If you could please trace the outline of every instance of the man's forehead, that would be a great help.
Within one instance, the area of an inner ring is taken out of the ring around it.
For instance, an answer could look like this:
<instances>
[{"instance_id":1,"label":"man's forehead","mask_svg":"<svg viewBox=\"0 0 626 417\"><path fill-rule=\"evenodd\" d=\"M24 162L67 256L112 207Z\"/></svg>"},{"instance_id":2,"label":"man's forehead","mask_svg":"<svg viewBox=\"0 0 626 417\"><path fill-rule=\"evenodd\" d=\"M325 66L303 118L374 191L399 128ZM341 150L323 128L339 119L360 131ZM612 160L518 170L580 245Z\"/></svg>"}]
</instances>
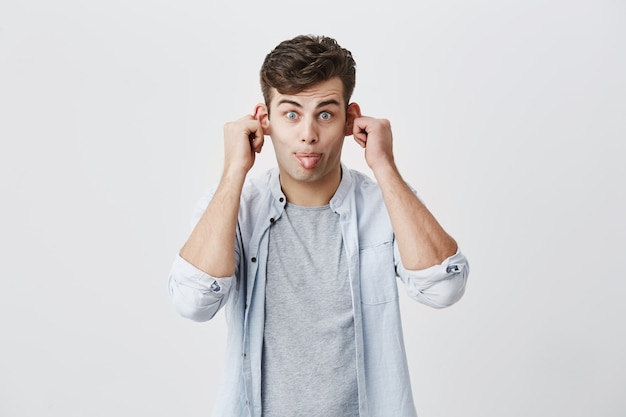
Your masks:
<instances>
[{"instance_id":1,"label":"man's forehead","mask_svg":"<svg viewBox=\"0 0 626 417\"><path fill-rule=\"evenodd\" d=\"M343 85L339 79L331 79L308 88L296 93L286 94L281 94L274 87L272 90L272 96L271 101L272 105L278 106L284 103L305 105L304 104L317 106L322 105L343 105Z\"/></svg>"}]
</instances>

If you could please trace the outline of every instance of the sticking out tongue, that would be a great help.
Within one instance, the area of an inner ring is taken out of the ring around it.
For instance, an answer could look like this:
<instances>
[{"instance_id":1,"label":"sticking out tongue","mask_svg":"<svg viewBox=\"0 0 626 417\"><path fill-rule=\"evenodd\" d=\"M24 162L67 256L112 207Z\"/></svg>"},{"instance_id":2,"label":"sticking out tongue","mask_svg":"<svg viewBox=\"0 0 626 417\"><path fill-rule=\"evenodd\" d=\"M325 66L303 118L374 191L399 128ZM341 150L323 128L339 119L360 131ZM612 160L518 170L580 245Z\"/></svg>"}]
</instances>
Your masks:
<instances>
[{"instance_id":1,"label":"sticking out tongue","mask_svg":"<svg viewBox=\"0 0 626 417\"><path fill-rule=\"evenodd\" d=\"M302 166L307 169L311 169L317 165L321 158L322 157L318 154L309 154L305 155L296 155L297 160L298 160L301 165Z\"/></svg>"}]
</instances>

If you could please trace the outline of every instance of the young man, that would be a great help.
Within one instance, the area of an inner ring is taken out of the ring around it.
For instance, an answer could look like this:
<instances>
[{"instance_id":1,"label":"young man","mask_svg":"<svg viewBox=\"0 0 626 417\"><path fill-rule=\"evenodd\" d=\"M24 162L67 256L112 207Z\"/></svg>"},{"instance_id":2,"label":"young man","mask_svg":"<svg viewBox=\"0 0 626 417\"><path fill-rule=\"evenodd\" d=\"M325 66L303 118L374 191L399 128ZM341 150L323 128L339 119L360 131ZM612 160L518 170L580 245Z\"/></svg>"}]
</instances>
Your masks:
<instances>
[{"instance_id":1,"label":"young man","mask_svg":"<svg viewBox=\"0 0 626 417\"><path fill-rule=\"evenodd\" d=\"M198 205L195 227L173 263L169 283L170 294L179 314L197 321L210 320L223 306L229 329L225 376L214 414L221 417L287 417L296 416L351 417L409 417L415 415L401 328L396 277L400 278L411 297L436 309L452 305L462 297L470 267L455 243L404 181L394 162L390 122L361 115L359 104L349 102L355 85L355 63L350 52L328 37L300 36L283 42L267 55L261 69L261 84L265 103L257 105L252 113L224 126L224 167L221 179ZM345 136L352 136L362 148L376 181L343 165L340 159ZM265 136L271 136L278 167L257 178L246 177L262 147Z\"/></svg>"}]
</instances>

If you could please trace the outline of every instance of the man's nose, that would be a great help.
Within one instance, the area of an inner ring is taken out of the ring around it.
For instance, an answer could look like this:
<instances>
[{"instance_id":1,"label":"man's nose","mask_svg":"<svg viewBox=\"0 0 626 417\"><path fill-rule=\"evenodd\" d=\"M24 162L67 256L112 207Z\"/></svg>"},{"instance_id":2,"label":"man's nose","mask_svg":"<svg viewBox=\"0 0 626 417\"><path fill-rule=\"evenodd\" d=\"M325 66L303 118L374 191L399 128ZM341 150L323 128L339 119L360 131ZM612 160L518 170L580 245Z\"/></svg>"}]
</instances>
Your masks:
<instances>
[{"instance_id":1,"label":"man's nose","mask_svg":"<svg viewBox=\"0 0 626 417\"><path fill-rule=\"evenodd\" d=\"M318 132L315 120L312 120L308 118L302 121L301 137L301 141L305 143L314 143L318 141Z\"/></svg>"}]
</instances>

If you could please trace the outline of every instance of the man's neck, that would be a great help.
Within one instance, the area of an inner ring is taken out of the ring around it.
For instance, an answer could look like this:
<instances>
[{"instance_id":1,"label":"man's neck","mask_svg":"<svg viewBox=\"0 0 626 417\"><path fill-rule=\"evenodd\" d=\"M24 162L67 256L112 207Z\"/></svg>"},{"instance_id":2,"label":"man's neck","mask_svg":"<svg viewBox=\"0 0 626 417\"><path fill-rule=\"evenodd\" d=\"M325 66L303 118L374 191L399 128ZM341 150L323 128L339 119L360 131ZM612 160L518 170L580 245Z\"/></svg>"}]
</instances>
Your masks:
<instances>
[{"instance_id":1,"label":"man's neck","mask_svg":"<svg viewBox=\"0 0 626 417\"><path fill-rule=\"evenodd\" d=\"M317 207L327 205L334 195L340 184L342 174L340 165L337 170L322 181L310 182L302 182L281 177L280 180L282 190L285 194L287 201L293 204L301 206Z\"/></svg>"}]
</instances>

